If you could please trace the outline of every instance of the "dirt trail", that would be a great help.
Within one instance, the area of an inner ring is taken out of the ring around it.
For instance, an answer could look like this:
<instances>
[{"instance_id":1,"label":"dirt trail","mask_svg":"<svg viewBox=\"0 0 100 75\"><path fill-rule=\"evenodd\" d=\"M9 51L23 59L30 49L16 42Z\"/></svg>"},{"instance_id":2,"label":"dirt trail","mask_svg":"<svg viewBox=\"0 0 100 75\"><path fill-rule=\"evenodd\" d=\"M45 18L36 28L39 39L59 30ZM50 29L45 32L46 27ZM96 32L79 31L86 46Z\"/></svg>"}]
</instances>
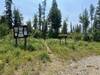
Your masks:
<instances>
[{"instance_id":1,"label":"dirt trail","mask_svg":"<svg viewBox=\"0 0 100 75\"><path fill-rule=\"evenodd\" d=\"M46 64L42 66L42 70L40 71L39 75L58 75L59 71L63 71L64 69L64 62L62 60L52 53L52 51L47 44L46 41L44 43L47 49L47 51L49 55L51 62L49 62Z\"/></svg>"},{"instance_id":2,"label":"dirt trail","mask_svg":"<svg viewBox=\"0 0 100 75\"><path fill-rule=\"evenodd\" d=\"M50 48L48 46L45 40L44 45L46 46L47 50L48 53L51 54L52 54L52 52Z\"/></svg>"},{"instance_id":3,"label":"dirt trail","mask_svg":"<svg viewBox=\"0 0 100 75\"><path fill-rule=\"evenodd\" d=\"M53 54L52 54L51 50L50 49L46 43L45 44L46 46L48 51L50 51L51 53L50 55L52 62L45 66L46 68L43 73L44 74L40 73L40 75L100 75L100 56L92 56L85 58L81 59L81 60L76 62L72 61L68 61L71 62L69 64L66 62L64 62L62 61Z\"/></svg>"}]
</instances>

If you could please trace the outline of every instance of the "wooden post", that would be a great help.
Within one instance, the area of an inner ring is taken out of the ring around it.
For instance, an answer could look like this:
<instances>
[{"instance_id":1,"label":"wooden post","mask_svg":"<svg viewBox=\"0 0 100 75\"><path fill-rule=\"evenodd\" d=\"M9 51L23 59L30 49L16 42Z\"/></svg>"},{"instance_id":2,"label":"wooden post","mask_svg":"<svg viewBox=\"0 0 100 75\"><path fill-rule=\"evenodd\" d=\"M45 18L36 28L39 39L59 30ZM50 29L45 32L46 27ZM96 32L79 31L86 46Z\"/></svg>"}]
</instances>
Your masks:
<instances>
[{"instance_id":1,"label":"wooden post","mask_svg":"<svg viewBox=\"0 0 100 75\"><path fill-rule=\"evenodd\" d=\"M16 37L15 41L15 45L17 48L18 44L18 41Z\"/></svg>"},{"instance_id":2,"label":"wooden post","mask_svg":"<svg viewBox=\"0 0 100 75\"><path fill-rule=\"evenodd\" d=\"M27 47L27 38L25 36L24 41L24 46L26 50Z\"/></svg>"},{"instance_id":3,"label":"wooden post","mask_svg":"<svg viewBox=\"0 0 100 75\"><path fill-rule=\"evenodd\" d=\"M65 45L66 43L66 36L65 38Z\"/></svg>"},{"instance_id":4,"label":"wooden post","mask_svg":"<svg viewBox=\"0 0 100 75\"><path fill-rule=\"evenodd\" d=\"M61 36L60 38L60 45L61 43Z\"/></svg>"}]
</instances>

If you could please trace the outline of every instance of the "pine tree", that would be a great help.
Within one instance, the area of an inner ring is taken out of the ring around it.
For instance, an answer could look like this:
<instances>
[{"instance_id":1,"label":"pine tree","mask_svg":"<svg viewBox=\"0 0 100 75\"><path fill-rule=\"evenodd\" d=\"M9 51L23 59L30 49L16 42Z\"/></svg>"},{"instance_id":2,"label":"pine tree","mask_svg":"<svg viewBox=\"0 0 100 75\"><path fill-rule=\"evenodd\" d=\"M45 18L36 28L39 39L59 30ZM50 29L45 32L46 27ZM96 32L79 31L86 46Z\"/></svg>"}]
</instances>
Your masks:
<instances>
[{"instance_id":1,"label":"pine tree","mask_svg":"<svg viewBox=\"0 0 100 75\"><path fill-rule=\"evenodd\" d=\"M34 16L33 26L35 30L38 29L38 21L36 13Z\"/></svg>"},{"instance_id":2,"label":"pine tree","mask_svg":"<svg viewBox=\"0 0 100 75\"><path fill-rule=\"evenodd\" d=\"M43 19L42 30L43 35L42 33L42 35L44 39L46 39L47 29L47 24L48 20L47 22L45 15L46 17L45 12L46 14L46 0L44 0L42 4L42 10L43 14L42 12Z\"/></svg>"},{"instance_id":3,"label":"pine tree","mask_svg":"<svg viewBox=\"0 0 100 75\"><path fill-rule=\"evenodd\" d=\"M81 25L79 25L77 24L75 28L75 32L77 33L81 33Z\"/></svg>"},{"instance_id":4,"label":"pine tree","mask_svg":"<svg viewBox=\"0 0 100 75\"><path fill-rule=\"evenodd\" d=\"M98 5L96 9L96 12L94 20L94 40L96 41L100 41L100 0L98 1Z\"/></svg>"},{"instance_id":5,"label":"pine tree","mask_svg":"<svg viewBox=\"0 0 100 75\"><path fill-rule=\"evenodd\" d=\"M45 21L45 17L46 9L46 0L44 0L42 3L42 9L43 21Z\"/></svg>"},{"instance_id":6,"label":"pine tree","mask_svg":"<svg viewBox=\"0 0 100 75\"><path fill-rule=\"evenodd\" d=\"M3 36L7 35L9 31L9 28L6 22L6 17L7 16L3 15L1 16L0 17L0 38L3 38Z\"/></svg>"},{"instance_id":7,"label":"pine tree","mask_svg":"<svg viewBox=\"0 0 100 75\"><path fill-rule=\"evenodd\" d=\"M91 23L92 33L93 31L93 26L94 14L95 8L92 3L90 6L90 17Z\"/></svg>"},{"instance_id":8,"label":"pine tree","mask_svg":"<svg viewBox=\"0 0 100 75\"><path fill-rule=\"evenodd\" d=\"M72 23L70 23L70 33L74 32L73 31Z\"/></svg>"},{"instance_id":9,"label":"pine tree","mask_svg":"<svg viewBox=\"0 0 100 75\"><path fill-rule=\"evenodd\" d=\"M46 39L47 31L47 20L45 20L42 33L43 38Z\"/></svg>"},{"instance_id":10,"label":"pine tree","mask_svg":"<svg viewBox=\"0 0 100 75\"><path fill-rule=\"evenodd\" d=\"M81 16L80 14L80 23L82 24L83 28L83 37L84 35L83 39L86 40L87 40L87 33L88 29L87 31L89 24L89 18L87 9L86 8Z\"/></svg>"},{"instance_id":11,"label":"pine tree","mask_svg":"<svg viewBox=\"0 0 100 75\"><path fill-rule=\"evenodd\" d=\"M5 0L6 13L7 24L8 24L10 30L12 27L12 0Z\"/></svg>"},{"instance_id":12,"label":"pine tree","mask_svg":"<svg viewBox=\"0 0 100 75\"><path fill-rule=\"evenodd\" d=\"M62 30L62 34L67 34L68 30L67 27L68 25L64 19Z\"/></svg>"},{"instance_id":13,"label":"pine tree","mask_svg":"<svg viewBox=\"0 0 100 75\"><path fill-rule=\"evenodd\" d=\"M18 9L14 9L13 14L13 21L15 26L21 26L22 25L22 21L23 19L22 15L19 11Z\"/></svg>"},{"instance_id":14,"label":"pine tree","mask_svg":"<svg viewBox=\"0 0 100 75\"><path fill-rule=\"evenodd\" d=\"M61 13L59 9L58 10L58 6L56 0L53 0L51 9L50 9L48 18L50 23L51 23L51 29L53 30L50 30L54 32L52 32L53 36L51 37L56 38L57 38L59 33L59 29L61 26Z\"/></svg>"},{"instance_id":15,"label":"pine tree","mask_svg":"<svg viewBox=\"0 0 100 75\"><path fill-rule=\"evenodd\" d=\"M26 23L28 28L28 33L30 34L32 31L31 21L27 21Z\"/></svg>"},{"instance_id":16,"label":"pine tree","mask_svg":"<svg viewBox=\"0 0 100 75\"><path fill-rule=\"evenodd\" d=\"M41 30L42 24L42 7L40 3L39 6L38 10L39 14L38 18L39 16L38 20L39 19L38 21L40 22L38 22L39 28L39 30Z\"/></svg>"},{"instance_id":17,"label":"pine tree","mask_svg":"<svg viewBox=\"0 0 100 75\"><path fill-rule=\"evenodd\" d=\"M43 20L42 24L43 22L42 27L42 31L45 25L45 21L46 17L45 19L46 7L46 0L44 0L42 3L42 22Z\"/></svg>"},{"instance_id":18,"label":"pine tree","mask_svg":"<svg viewBox=\"0 0 100 75\"><path fill-rule=\"evenodd\" d=\"M75 28L74 25L72 29L73 31L74 32L75 32Z\"/></svg>"}]
</instances>

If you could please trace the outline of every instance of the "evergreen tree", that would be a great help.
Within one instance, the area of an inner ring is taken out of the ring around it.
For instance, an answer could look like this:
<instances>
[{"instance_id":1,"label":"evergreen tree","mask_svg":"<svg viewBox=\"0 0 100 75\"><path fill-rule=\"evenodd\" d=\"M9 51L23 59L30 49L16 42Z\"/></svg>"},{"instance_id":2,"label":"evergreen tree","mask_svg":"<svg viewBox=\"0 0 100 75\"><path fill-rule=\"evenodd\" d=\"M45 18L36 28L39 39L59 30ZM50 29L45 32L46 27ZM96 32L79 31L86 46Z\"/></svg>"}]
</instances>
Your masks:
<instances>
[{"instance_id":1,"label":"evergreen tree","mask_svg":"<svg viewBox=\"0 0 100 75\"><path fill-rule=\"evenodd\" d=\"M46 9L46 0L43 1L43 7L42 5L43 10L42 8L43 15L42 13L43 17L43 21L42 28L43 35L42 35L44 39L46 39L47 29L47 21L45 17Z\"/></svg>"},{"instance_id":2,"label":"evergreen tree","mask_svg":"<svg viewBox=\"0 0 100 75\"><path fill-rule=\"evenodd\" d=\"M77 24L75 28L75 32L80 33L81 33L81 25L79 25Z\"/></svg>"},{"instance_id":3,"label":"evergreen tree","mask_svg":"<svg viewBox=\"0 0 100 75\"><path fill-rule=\"evenodd\" d=\"M37 15L35 13L34 18L33 26L35 30L38 29L38 22Z\"/></svg>"},{"instance_id":4,"label":"evergreen tree","mask_svg":"<svg viewBox=\"0 0 100 75\"><path fill-rule=\"evenodd\" d=\"M70 33L74 32L73 31L72 23L70 23Z\"/></svg>"},{"instance_id":5,"label":"evergreen tree","mask_svg":"<svg viewBox=\"0 0 100 75\"><path fill-rule=\"evenodd\" d=\"M38 20L39 19L38 21L40 22L38 22L39 28L39 30L41 30L42 24L42 7L40 3L39 5L39 9L38 7L39 14L38 18L39 16Z\"/></svg>"},{"instance_id":6,"label":"evergreen tree","mask_svg":"<svg viewBox=\"0 0 100 75\"><path fill-rule=\"evenodd\" d=\"M22 24L22 19L23 21L22 13L21 15L18 9L14 9L13 14L13 21L15 26L21 26Z\"/></svg>"},{"instance_id":7,"label":"evergreen tree","mask_svg":"<svg viewBox=\"0 0 100 75\"><path fill-rule=\"evenodd\" d=\"M27 24L26 22L28 29L28 30L29 35L32 31L31 21L27 21Z\"/></svg>"},{"instance_id":8,"label":"evergreen tree","mask_svg":"<svg viewBox=\"0 0 100 75\"><path fill-rule=\"evenodd\" d=\"M52 31L51 29L53 36L51 37L57 38L58 37L59 29L61 26L61 13L59 9L58 8L56 0L53 0L51 9L50 10L48 18L50 23L51 23L51 27Z\"/></svg>"},{"instance_id":9,"label":"evergreen tree","mask_svg":"<svg viewBox=\"0 0 100 75\"><path fill-rule=\"evenodd\" d=\"M43 38L46 39L47 31L47 20L45 20L42 33Z\"/></svg>"},{"instance_id":10,"label":"evergreen tree","mask_svg":"<svg viewBox=\"0 0 100 75\"><path fill-rule=\"evenodd\" d=\"M75 28L74 25L72 29L73 31L74 32L75 32Z\"/></svg>"},{"instance_id":11,"label":"evergreen tree","mask_svg":"<svg viewBox=\"0 0 100 75\"><path fill-rule=\"evenodd\" d=\"M87 31L89 24L89 18L87 9L86 8L81 16L80 14L80 23L82 24L83 28L83 37L84 35L83 39L86 40L87 40Z\"/></svg>"},{"instance_id":12,"label":"evergreen tree","mask_svg":"<svg viewBox=\"0 0 100 75\"><path fill-rule=\"evenodd\" d=\"M44 0L42 3L42 10L43 22L45 20L45 16L46 10L46 0Z\"/></svg>"},{"instance_id":13,"label":"evergreen tree","mask_svg":"<svg viewBox=\"0 0 100 75\"><path fill-rule=\"evenodd\" d=\"M42 12L43 20L42 24L43 22L42 27L42 31L44 32L46 30L44 30L46 26L46 22L48 21L45 21L45 17L46 7L46 0L44 0L42 3Z\"/></svg>"},{"instance_id":14,"label":"evergreen tree","mask_svg":"<svg viewBox=\"0 0 100 75\"><path fill-rule=\"evenodd\" d=\"M68 25L64 19L62 30L62 34L67 34L68 30L67 27Z\"/></svg>"},{"instance_id":15,"label":"evergreen tree","mask_svg":"<svg viewBox=\"0 0 100 75\"><path fill-rule=\"evenodd\" d=\"M9 33L9 28L6 23L0 23L0 38L1 38Z\"/></svg>"},{"instance_id":16,"label":"evergreen tree","mask_svg":"<svg viewBox=\"0 0 100 75\"><path fill-rule=\"evenodd\" d=\"M91 23L93 21L94 17L94 12L95 8L92 3L90 6L90 15Z\"/></svg>"},{"instance_id":17,"label":"evergreen tree","mask_svg":"<svg viewBox=\"0 0 100 75\"><path fill-rule=\"evenodd\" d=\"M98 1L98 5L96 9L96 12L94 20L94 40L96 41L100 41L100 0Z\"/></svg>"},{"instance_id":18,"label":"evergreen tree","mask_svg":"<svg viewBox=\"0 0 100 75\"><path fill-rule=\"evenodd\" d=\"M92 33L93 31L93 26L94 14L94 13L95 8L92 3L90 6L90 17L91 23Z\"/></svg>"},{"instance_id":19,"label":"evergreen tree","mask_svg":"<svg viewBox=\"0 0 100 75\"><path fill-rule=\"evenodd\" d=\"M0 17L0 38L2 38L4 36L8 34L9 30L9 28L6 22L6 17L7 16L3 15L1 16Z\"/></svg>"},{"instance_id":20,"label":"evergreen tree","mask_svg":"<svg viewBox=\"0 0 100 75\"><path fill-rule=\"evenodd\" d=\"M5 0L6 13L7 24L8 24L10 30L12 27L12 0Z\"/></svg>"}]
</instances>

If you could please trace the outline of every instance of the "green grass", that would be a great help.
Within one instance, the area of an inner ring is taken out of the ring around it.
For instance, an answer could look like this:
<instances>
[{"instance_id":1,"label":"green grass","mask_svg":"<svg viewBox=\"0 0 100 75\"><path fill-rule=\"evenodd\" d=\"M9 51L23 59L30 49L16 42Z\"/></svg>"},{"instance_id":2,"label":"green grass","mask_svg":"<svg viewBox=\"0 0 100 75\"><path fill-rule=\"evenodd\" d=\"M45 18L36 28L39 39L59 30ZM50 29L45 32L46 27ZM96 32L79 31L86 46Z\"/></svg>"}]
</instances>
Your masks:
<instances>
[{"instance_id":1,"label":"green grass","mask_svg":"<svg viewBox=\"0 0 100 75\"><path fill-rule=\"evenodd\" d=\"M76 60L81 58L84 57L92 55L100 55L100 43L98 42L92 42L78 41L70 40L72 39L67 39L67 44L64 44L64 40L63 40L61 45L60 42L60 41L56 39L51 39L47 40L47 42L49 46L53 53L60 57L61 58L68 60L69 59L76 59Z\"/></svg>"},{"instance_id":2,"label":"green grass","mask_svg":"<svg viewBox=\"0 0 100 75\"><path fill-rule=\"evenodd\" d=\"M40 60L41 57L40 56L45 53L47 53L46 48L43 43L43 40L41 39L38 40L33 38L29 39L31 38L26 39L28 40L27 49L24 49L24 47L23 43L24 43L22 39L19 40L18 43L19 41L19 46L17 47L13 44L15 43L13 38L9 35L8 36L4 37L6 38L0 39L0 75L2 74L5 75L14 75L13 73L17 68L18 70L18 67L22 65L27 63L28 62L33 62L31 63L35 62L32 60L36 60L34 59L39 60Z\"/></svg>"},{"instance_id":3,"label":"green grass","mask_svg":"<svg viewBox=\"0 0 100 75\"><path fill-rule=\"evenodd\" d=\"M30 63L36 65L36 61L41 63L45 63L51 60L46 48L45 43L44 45L44 40L42 39L35 39L31 37L28 38L27 41L28 39L27 49L24 49L23 43L25 42L21 39L19 41L19 46L17 47L14 45L15 43L14 39L9 35L8 36L4 37L6 38L0 39L0 75L14 75L14 71L18 70L21 67L19 66L25 65L29 62L32 62ZM57 39L47 39L46 41L53 54L57 56L62 59L67 60L73 59L74 60L80 59L80 58L92 55L100 55L100 43L98 42L88 42L80 41L76 41L69 39L68 38L66 42L66 46L63 39L62 44L59 43L61 42ZM23 73L24 75L24 70ZM28 70L27 71L28 73Z\"/></svg>"}]
</instances>

